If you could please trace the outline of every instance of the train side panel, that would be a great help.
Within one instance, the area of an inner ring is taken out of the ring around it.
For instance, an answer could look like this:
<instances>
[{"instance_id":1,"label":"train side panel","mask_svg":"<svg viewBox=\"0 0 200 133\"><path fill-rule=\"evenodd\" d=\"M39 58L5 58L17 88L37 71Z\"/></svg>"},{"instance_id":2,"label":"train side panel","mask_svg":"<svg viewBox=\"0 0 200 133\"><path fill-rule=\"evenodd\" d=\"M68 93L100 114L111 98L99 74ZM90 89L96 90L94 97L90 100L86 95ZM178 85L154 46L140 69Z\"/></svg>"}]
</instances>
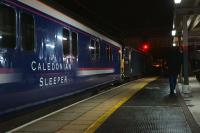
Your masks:
<instances>
[{"instance_id":1,"label":"train side panel","mask_svg":"<svg viewBox=\"0 0 200 133\"><path fill-rule=\"evenodd\" d=\"M8 19L12 20L9 26L14 26L4 30L1 23L0 31L4 31L0 35L1 36L0 43L0 102L0 115L4 115L4 114L39 104L53 100L89 89L90 89L99 85L112 82L120 79L120 66L119 51L121 48L99 38L61 21L23 4L17 1L1 0L0 7L1 12L0 15L3 16L9 15L14 17ZM6 32L10 32L15 31L10 35L4 33ZM4 44L8 44L8 46L4 46ZM9 43L14 43L13 46ZM26 35L32 35L31 37Z\"/></svg>"}]
</instances>

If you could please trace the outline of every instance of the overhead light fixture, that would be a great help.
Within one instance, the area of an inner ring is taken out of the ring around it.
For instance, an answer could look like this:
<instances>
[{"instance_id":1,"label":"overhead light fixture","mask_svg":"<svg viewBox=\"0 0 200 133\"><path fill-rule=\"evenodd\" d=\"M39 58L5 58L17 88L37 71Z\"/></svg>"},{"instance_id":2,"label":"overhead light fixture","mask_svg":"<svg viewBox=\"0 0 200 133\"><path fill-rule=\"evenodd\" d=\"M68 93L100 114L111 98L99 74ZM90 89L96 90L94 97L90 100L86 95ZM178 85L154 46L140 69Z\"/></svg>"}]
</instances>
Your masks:
<instances>
[{"instance_id":1,"label":"overhead light fixture","mask_svg":"<svg viewBox=\"0 0 200 133\"><path fill-rule=\"evenodd\" d=\"M180 4L182 0L174 0L175 5L176 4Z\"/></svg>"},{"instance_id":2,"label":"overhead light fixture","mask_svg":"<svg viewBox=\"0 0 200 133\"><path fill-rule=\"evenodd\" d=\"M173 35L171 36L175 36L176 34L176 30L172 30L171 34Z\"/></svg>"}]
</instances>

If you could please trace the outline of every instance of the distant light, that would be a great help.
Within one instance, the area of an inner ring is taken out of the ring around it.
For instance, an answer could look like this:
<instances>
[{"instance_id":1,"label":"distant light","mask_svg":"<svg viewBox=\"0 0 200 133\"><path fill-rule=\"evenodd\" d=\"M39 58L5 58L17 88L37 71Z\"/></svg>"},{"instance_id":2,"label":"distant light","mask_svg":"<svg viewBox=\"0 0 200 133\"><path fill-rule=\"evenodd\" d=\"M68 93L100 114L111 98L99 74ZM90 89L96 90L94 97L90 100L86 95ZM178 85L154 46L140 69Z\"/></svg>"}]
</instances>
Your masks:
<instances>
[{"instance_id":1,"label":"distant light","mask_svg":"<svg viewBox=\"0 0 200 133\"><path fill-rule=\"evenodd\" d=\"M176 47L176 43L173 43L173 47Z\"/></svg>"},{"instance_id":2,"label":"distant light","mask_svg":"<svg viewBox=\"0 0 200 133\"><path fill-rule=\"evenodd\" d=\"M1 39L4 37L0 36L0 40Z\"/></svg>"},{"instance_id":3,"label":"distant light","mask_svg":"<svg viewBox=\"0 0 200 133\"><path fill-rule=\"evenodd\" d=\"M158 64L153 64L154 67L159 68L161 66Z\"/></svg>"},{"instance_id":4,"label":"distant light","mask_svg":"<svg viewBox=\"0 0 200 133\"><path fill-rule=\"evenodd\" d=\"M171 36L175 36L176 34L176 30L172 30L171 34L173 35Z\"/></svg>"},{"instance_id":5,"label":"distant light","mask_svg":"<svg viewBox=\"0 0 200 133\"><path fill-rule=\"evenodd\" d=\"M182 0L174 0L175 5L176 4L180 4Z\"/></svg>"}]
</instances>

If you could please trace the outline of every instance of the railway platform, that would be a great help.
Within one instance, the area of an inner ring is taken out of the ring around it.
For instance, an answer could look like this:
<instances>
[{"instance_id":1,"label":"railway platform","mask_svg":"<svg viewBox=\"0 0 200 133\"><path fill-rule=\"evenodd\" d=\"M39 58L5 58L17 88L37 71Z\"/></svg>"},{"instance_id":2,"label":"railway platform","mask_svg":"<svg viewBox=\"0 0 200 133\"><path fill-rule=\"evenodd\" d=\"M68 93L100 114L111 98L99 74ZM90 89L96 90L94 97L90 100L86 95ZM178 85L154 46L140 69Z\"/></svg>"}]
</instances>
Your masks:
<instances>
[{"instance_id":1,"label":"railway platform","mask_svg":"<svg viewBox=\"0 0 200 133\"><path fill-rule=\"evenodd\" d=\"M198 99L191 96L187 97L183 97L178 90L176 95L169 95L168 80L163 78L142 78L144 79L135 80L101 93L89 98L73 104L57 111L23 125L8 132L25 133L34 133L38 132L43 133L90 133L94 132L99 133L196 133L200 132L198 122ZM196 92L200 92L197 88L199 87L192 86ZM190 106L194 102L194 106ZM195 93L194 96L200 93Z\"/></svg>"}]
</instances>

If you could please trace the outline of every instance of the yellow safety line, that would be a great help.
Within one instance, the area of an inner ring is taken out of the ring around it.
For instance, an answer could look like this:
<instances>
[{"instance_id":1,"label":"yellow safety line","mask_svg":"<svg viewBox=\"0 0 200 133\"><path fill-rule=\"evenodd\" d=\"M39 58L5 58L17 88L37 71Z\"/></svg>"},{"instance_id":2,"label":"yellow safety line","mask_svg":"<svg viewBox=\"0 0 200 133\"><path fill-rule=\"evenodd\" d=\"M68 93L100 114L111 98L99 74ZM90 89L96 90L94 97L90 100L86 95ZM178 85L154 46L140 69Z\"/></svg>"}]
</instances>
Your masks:
<instances>
[{"instance_id":1,"label":"yellow safety line","mask_svg":"<svg viewBox=\"0 0 200 133\"><path fill-rule=\"evenodd\" d=\"M154 80L158 79L157 78L156 76L156 78L152 78L146 82L139 83L136 88L135 86L136 89L138 89L133 93L127 96L126 96L121 100L114 106L110 109L107 111L101 116L93 123L83 132L86 133L94 133L98 127L100 127L101 124L112 114L123 104L127 101L139 91L145 87L143 86L145 86Z\"/></svg>"}]
</instances>

